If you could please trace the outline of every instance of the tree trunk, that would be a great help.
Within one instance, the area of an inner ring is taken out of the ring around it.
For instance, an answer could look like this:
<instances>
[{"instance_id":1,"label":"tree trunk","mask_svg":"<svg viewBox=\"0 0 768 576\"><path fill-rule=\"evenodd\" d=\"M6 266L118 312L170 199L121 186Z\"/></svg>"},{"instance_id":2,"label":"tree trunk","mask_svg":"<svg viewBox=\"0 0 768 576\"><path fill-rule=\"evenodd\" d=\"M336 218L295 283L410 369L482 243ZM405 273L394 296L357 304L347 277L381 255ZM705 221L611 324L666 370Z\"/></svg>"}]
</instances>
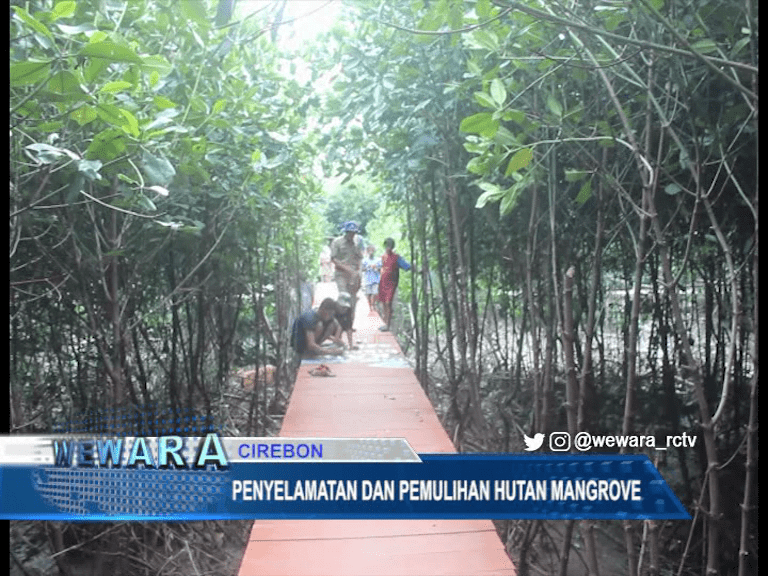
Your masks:
<instances>
[{"instance_id":1,"label":"tree trunk","mask_svg":"<svg viewBox=\"0 0 768 576\"><path fill-rule=\"evenodd\" d=\"M578 416L577 427L579 431L587 431L592 424L593 408L596 403L593 364L593 343L596 326L596 316L598 289L602 272L602 240L604 231L603 188L602 178L600 179L596 191L596 199L597 207L595 239L593 252L594 256L587 306L588 313L585 328L585 338L583 360L579 381ZM603 149L603 168L606 162L607 149Z\"/></svg>"},{"instance_id":2,"label":"tree trunk","mask_svg":"<svg viewBox=\"0 0 768 576\"><path fill-rule=\"evenodd\" d=\"M543 392L543 385L541 367L541 362L539 312L534 292L533 275L535 258L534 253L534 247L537 240L538 198L537 189L537 184L534 182L531 192L532 201L528 227L525 256L526 260L525 278L527 307L530 320L530 339L533 355L532 362L533 414L532 433L539 432L549 433L548 413Z\"/></svg>"},{"instance_id":3,"label":"tree trunk","mask_svg":"<svg viewBox=\"0 0 768 576\"><path fill-rule=\"evenodd\" d=\"M720 473L714 428L711 418L700 367L693 354L688 333L685 327L677 290L677 282L672 272L669 248L659 222L653 196L650 194L649 212L652 216L652 222L657 244L660 248L665 281L672 308L672 312L677 336L682 346L684 365L684 375L693 385L695 397L698 405L707 460L709 479L709 496L710 506L708 518L707 549L707 576L715 576L719 570L719 526L721 518Z\"/></svg>"},{"instance_id":4,"label":"tree trunk","mask_svg":"<svg viewBox=\"0 0 768 576\"><path fill-rule=\"evenodd\" d=\"M738 576L744 576L757 571L757 557L753 560L749 555L751 530L750 521L754 508L753 500L756 493L757 481L757 468L758 394L759 371L758 306L758 221L756 217L755 221L753 267L753 292L754 296L753 311L753 372L750 384L750 399L749 420L747 430L746 469L744 484L744 495L741 510L741 521ZM754 202L756 214L758 207L758 195L756 192Z\"/></svg>"}]
</instances>

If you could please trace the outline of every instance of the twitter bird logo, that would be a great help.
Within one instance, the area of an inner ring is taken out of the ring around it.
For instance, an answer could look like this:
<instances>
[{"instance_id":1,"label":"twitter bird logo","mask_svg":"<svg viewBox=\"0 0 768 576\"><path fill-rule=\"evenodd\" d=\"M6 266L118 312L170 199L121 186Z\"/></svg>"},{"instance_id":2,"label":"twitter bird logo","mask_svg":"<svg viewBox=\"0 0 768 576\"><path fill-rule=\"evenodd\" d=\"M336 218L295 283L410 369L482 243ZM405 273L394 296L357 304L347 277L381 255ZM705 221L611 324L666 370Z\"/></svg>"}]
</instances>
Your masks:
<instances>
[{"instance_id":1,"label":"twitter bird logo","mask_svg":"<svg viewBox=\"0 0 768 576\"><path fill-rule=\"evenodd\" d=\"M524 434L524 441L526 445L525 451L533 451L537 450L542 446L545 434L541 433L536 433L533 438L531 438Z\"/></svg>"}]
</instances>

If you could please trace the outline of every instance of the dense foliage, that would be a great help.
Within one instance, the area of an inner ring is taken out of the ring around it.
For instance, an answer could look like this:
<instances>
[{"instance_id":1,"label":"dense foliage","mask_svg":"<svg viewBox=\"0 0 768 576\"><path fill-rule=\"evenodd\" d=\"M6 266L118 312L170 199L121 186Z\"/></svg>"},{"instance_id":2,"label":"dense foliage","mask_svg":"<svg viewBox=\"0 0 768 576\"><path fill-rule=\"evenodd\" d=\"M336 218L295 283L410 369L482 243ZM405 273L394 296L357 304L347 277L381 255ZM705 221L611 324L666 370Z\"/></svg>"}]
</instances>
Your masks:
<instances>
[{"instance_id":1,"label":"dense foliage","mask_svg":"<svg viewBox=\"0 0 768 576\"><path fill-rule=\"evenodd\" d=\"M47 429L55 419L126 402L194 407L203 398L207 409L235 360L242 364L265 337L258 307L292 314L290 301L279 302L277 285L293 287L299 271L311 267L324 222L307 216L320 188L307 167L314 151L302 133L310 92L278 71L278 56L260 20L245 18L228 26L215 26L202 1L182 2L25 3L11 9L11 387L13 428ZM231 349L238 329L250 331L250 351ZM270 355L284 354L272 339ZM243 312L250 315L249 322L237 322ZM275 329L286 329L284 317Z\"/></svg>"},{"instance_id":2,"label":"dense foliage","mask_svg":"<svg viewBox=\"0 0 768 576\"><path fill-rule=\"evenodd\" d=\"M693 573L743 573L756 570L755 506L757 343L757 13L751 2L664 3L659 1L588 3L441 0L409 3L356 2L354 34L338 37L337 57L343 71L328 113L344 117L331 145L362 152L345 168L353 173L360 161L384 175L389 203L398 205L417 270L403 315L410 318L408 344L412 344L421 381L438 405L445 405L446 423L458 447L470 450L520 449L521 429L529 433L559 430L663 435L685 431L698 435L697 451L671 451L659 462L688 505L701 513L691 526L624 525L628 574L686 568ZM548 538L537 523L504 527L520 572L526 572ZM599 571L593 525L579 528L591 574ZM565 574L574 524L568 523L556 569Z\"/></svg>"},{"instance_id":3,"label":"dense foliage","mask_svg":"<svg viewBox=\"0 0 768 576\"><path fill-rule=\"evenodd\" d=\"M326 224L312 209L321 189L311 170L315 150L304 132L312 93L288 75L273 41L275 12L231 15L232 3L197 0L73 2L17 1L10 6L10 395L12 432L35 433L81 420L83 414L121 415L145 408L179 414L192 411L213 418L224 434L273 434L280 424L272 420L293 378L286 334L299 308L298 290L305 272L313 268ZM121 548L122 554L95 554L96 572L134 573L140 558L155 571L169 559L156 542L172 547L187 542L195 527L176 532L171 526L146 527L138 538L129 530L108 531L99 549ZM269 363L278 366L276 382L247 391L231 382L233 369ZM68 539L91 541L100 528L50 525L45 528L54 551L61 551ZM219 545L220 556L200 555L190 561L224 572L232 569L231 553ZM239 544L226 527L206 526L200 533ZM77 555L54 556L62 573L71 573ZM165 568L190 573L186 553ZM24 546L24 536L13 542L17 555Z\"/></svg>"},{"instance_id":4,"label":"dense foliage","mask_svg":"<svg viewBox=\"0 0 768 576\"><path fill-rule=\"evenodd\" d=\"M345 3L345 20L308 51L312 80L300 83L274 43L286 3L266 2L250 13L233 0L13 1L10 10L10 386L11 432L41 432L87 411L153 404L207 412L235 432L271 433L270 413L291 380L287 328L298 309L300 284L317 276L317 250L344 220L358 220L375 245L391 235L414 270L401 278L400 336L459 450L519 450L523 434L558 430L657 435L695 433L697 449L649 453L696 519L689 523L625 523L619 570L629 574L748 574L757 572L756 477L758 188L757 5L749 0L576 2L491 0L357 1ZM578 523L505 522L498 527L521 573L566 573L576 550L591 575L617 570L607 559L613 526ZM227 383L233 368L276 363L278 381L235 396ZM61 530L48 529L53 547L61 549ZM324 190L314 174L320 167L331 180Z\"/></svg>"}]
</instances>

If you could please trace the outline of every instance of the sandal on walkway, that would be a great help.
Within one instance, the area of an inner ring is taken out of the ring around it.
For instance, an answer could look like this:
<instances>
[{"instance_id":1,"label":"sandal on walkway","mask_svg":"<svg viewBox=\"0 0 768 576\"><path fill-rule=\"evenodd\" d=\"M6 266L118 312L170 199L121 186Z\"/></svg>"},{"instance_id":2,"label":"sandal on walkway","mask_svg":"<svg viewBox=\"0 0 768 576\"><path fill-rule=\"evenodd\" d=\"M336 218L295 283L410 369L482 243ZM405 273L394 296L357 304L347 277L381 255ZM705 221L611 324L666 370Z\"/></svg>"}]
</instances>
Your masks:
<instances>
[{"instance_id":1,"label":"sandal on walkway","mask_svg":"<svg viewBox=\"0 0 768 576\"><path fill-rule=\"evenodd\" d=\"M324 364L320 364L317 368L311 369L309 370L309 374L313 376L324 377L335 377L335 374L333 374L328 366Z\"/></svg>"}]
</instances>

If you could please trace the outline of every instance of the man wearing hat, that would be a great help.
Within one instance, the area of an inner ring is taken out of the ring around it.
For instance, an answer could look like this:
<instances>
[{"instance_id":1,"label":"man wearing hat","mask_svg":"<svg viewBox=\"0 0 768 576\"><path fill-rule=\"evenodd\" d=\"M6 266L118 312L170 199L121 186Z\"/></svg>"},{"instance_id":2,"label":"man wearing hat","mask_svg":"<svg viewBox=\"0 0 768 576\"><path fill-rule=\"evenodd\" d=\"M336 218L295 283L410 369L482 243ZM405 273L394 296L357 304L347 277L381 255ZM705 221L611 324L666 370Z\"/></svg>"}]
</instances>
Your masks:
<instances>
[{"instance_id":1,"label":"man wearing hat","mask_svg":"<svg viewBox=\"0 0 768 576\"><path fill-rule=\"evenodd\" d=\"M341 227L343 235L336 238L331 244L331 260L335 267L334 277L339 293L346 293L350 295L351 320L354 321L354 317L358 292L361 285L361 266L363 258L363 251L362 247L355 237L360 231L359 225L352 221L344 223Z\"/></svg>"}]
</instances>

